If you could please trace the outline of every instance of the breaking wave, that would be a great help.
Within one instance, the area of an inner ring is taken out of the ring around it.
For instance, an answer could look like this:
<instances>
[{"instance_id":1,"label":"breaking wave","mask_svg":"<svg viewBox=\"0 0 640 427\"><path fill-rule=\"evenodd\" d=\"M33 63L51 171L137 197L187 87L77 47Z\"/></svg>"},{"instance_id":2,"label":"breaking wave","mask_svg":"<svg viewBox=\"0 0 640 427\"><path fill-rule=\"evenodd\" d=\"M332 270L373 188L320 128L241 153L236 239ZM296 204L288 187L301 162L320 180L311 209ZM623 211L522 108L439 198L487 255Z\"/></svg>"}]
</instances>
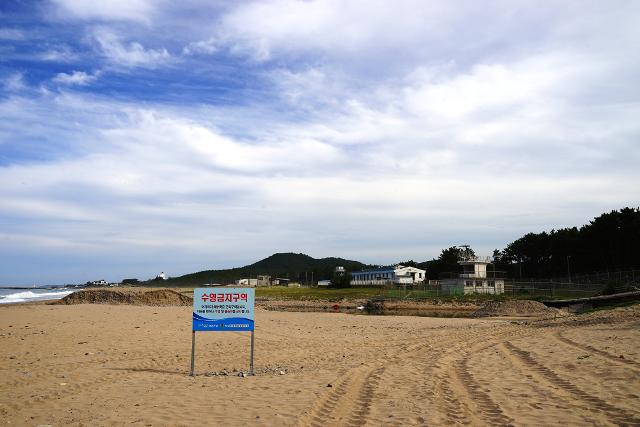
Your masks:
<instances>
[{"instance_id":1,"label":"breaking wave","mask_svg":"<svg viewBox=\"0 0 640 427\"><path fill-rule=\"evenodd\" d=\"M60 299L72 293L74 291L68 290L53 291L47 290L43 290L40 292L36 291L23 291L1 296L0 294L0 304L18 303L31 301Z\"/></svg>"}]
</instances>

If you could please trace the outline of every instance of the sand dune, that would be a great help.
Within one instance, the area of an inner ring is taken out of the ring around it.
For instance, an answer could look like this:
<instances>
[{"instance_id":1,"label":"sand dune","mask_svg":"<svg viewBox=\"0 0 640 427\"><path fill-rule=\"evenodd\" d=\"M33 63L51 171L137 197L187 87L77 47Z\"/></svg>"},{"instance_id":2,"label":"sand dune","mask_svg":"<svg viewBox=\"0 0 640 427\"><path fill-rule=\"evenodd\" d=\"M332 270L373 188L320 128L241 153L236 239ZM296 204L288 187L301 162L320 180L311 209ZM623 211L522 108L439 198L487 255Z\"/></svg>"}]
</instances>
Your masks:
<instances>
[{"instance_id":1,"label":"sand dune","mask_svg":"<svg viewBox=\"0 0 640 427\"><path fill-rule=\"evenodd\" d=\"M249 337L246 333L198 333L196 378L189 377L191 307L159 307L83 304L79 305L29 305L0 307L0 375L0 418L10 425L203 425L442 425L461 424L484 425L603 425L640 424L640 306L576 317L520 322L490 319L461 319L354 315L335 313L256 312L256 376L243 378L235 374L248 369ZM214 375L226 370L229 375Z\"/></svg>"},{"instance_id":2,"label":"sand dune","mask_svg":"<svg viewBox=\"0 0 640 427\"><path fill-rule=\"evenodd\" d=\"M182 294L175 290L169 289L154 289L150 290L146 288L123 288L111 289L98 288L94 289L86 289L75 292L61 299L59 303L68 305L75 304L123 304L153 306L193 306L193 298Z\"/></svg>"}]
</instances>

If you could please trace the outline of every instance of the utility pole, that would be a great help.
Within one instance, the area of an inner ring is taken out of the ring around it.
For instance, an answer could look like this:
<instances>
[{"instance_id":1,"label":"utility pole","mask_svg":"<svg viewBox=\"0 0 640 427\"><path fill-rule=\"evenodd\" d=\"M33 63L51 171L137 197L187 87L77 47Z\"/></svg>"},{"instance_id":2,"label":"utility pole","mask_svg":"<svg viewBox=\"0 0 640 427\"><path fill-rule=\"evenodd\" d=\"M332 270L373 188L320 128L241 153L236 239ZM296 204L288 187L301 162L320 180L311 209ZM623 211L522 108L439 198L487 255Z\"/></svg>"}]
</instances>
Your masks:
<instances>
[{"instance_id":1,"label":"utility pole","mask_svg":"<svg viewBox=\"0 0 640 427\"><path fill-rule=\"evenodd\" d=\"M520 256L519 261L519 271L520 281L522 281L522 259Z\"/></svg>"}]
</instances>

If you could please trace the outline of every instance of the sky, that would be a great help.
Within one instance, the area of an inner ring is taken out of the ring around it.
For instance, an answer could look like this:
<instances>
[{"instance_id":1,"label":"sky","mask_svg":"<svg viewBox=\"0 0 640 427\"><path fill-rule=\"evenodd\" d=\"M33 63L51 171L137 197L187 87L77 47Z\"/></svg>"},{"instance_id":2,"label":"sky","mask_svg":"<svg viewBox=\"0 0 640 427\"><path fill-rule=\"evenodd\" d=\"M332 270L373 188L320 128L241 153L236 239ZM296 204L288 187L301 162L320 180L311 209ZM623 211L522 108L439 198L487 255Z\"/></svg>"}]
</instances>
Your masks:
<instances>
[{"instance_id":1,"label":"sky","mask_svg":"<svg viewBox=\"0 0 640 427\"><path fill-rule=\"evenodd\" d=\"M201 270L247 265L276 252L303 252L315 257L337 256L373 264L432 259L449 246L467 244L486 256L527 233L585 224L601 213L640 203L640 2L634 1L399 0L395 1L222 1L116 0L97 2L80 0L0 1L0 284L59 284L101 279L150 278L164 270L170 277Z\"/></svg>"}]
</instances>

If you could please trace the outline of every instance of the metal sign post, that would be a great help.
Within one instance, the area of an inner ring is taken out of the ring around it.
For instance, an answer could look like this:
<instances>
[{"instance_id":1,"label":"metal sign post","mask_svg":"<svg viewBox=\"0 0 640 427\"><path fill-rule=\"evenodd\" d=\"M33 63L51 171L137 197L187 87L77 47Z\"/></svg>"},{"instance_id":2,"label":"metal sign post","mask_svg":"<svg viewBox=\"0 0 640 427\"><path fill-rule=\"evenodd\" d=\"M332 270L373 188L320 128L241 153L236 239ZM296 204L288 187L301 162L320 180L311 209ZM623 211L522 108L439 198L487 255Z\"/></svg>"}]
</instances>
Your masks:
<instances>
[{"instance_id":1,"label":"metal sign post","mask_svg":"<svg viewBox=\"0 0 640 427\"><path fill-rule=\"evenodd\" d=\"M191 358L191 363L190 374L191 376L195 376L195 339L196 333L194 329L192 332L192 337Z\"/></svg>"},{"instance_id":2,"label":"metal sign post","mask_svg":"<svg viewBox=\"0 0 640 427\"><path fill-rule=\"evenodd\" d=\"M190 376L195 376L195 341L196 331L242 331L251 332L250 366L249 375L255 375L254 368L254 311L255 289L251 288L198 288L194 290L191 360Z\"/></svg>"},{"instance_id":3,"label":"metal sign post","mask_svg":"<svg viewBox=\"0 0 640 427\"><path fill-rule=\"evenodd\" d=\"M255 375L254 368L254 330L252 330L251 333L251 338L250 357L250 366L249 375L253 376Z\"/></svg>"}]
</instances>

